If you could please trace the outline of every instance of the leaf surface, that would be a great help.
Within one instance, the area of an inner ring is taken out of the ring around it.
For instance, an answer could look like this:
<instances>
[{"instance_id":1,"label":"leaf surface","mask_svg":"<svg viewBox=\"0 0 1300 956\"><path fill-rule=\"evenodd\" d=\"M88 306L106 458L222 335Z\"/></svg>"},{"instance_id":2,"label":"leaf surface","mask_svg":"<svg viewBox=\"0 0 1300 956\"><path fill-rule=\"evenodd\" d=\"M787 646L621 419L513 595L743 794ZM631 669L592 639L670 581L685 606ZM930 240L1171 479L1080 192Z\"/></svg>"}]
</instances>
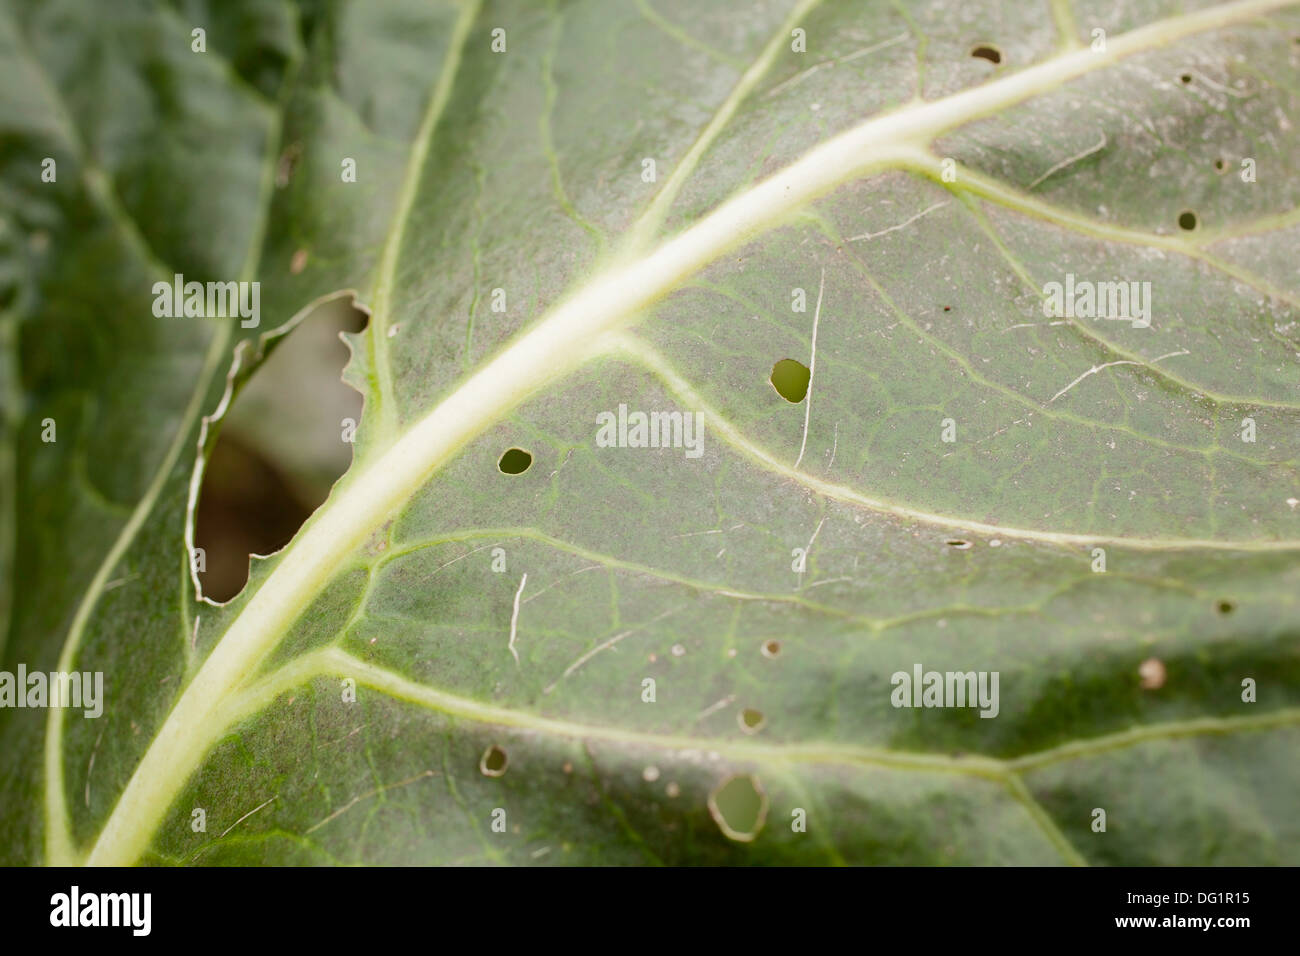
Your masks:
<instances>
[{"instance_id":1,"label":"leaf surface","mask_svg":"<svg viewBox=\"0 0 1300 956\"><path fill-rule=\"evenodd\" d=\"M3 275L15 277L5 306L8 505L6 668L102 670L108 705L96 721L72 711L1 710L4 817L22 838L6 848L6 862L383 863L1296 863L1299 527L1299 150L1300 9L1282 2L1110 5L769 3L698 3L195 5L183 15L147 4L108 26L81 5L9 2L0 23L5 136ZM192 484L233 389L314 301L347 287L373 312L345 375L366 401L351 468L285 551L256 563L246 591L222 608L196 598L186 552ZM261 280L263 328L151 316L151 283L171 275ZM1045 288L1068 281L1150 283L1150 324L1044 314ZM893 706L893 675L922 670L999 674L998 711ZM602 447L597 416L619 410L702 414L703 449ZM781 358L811 367L806 396L789 403L767 380ZM497 468L510 447L533 456L522 475ZM208 53L191 53L189 29L207 22ZM339 182L341 158L357 159L358 183ZM32 172L58 156L57 185ZM58 421L58 442L40 441L44 417Z\"/></svg>"}]
</instances>

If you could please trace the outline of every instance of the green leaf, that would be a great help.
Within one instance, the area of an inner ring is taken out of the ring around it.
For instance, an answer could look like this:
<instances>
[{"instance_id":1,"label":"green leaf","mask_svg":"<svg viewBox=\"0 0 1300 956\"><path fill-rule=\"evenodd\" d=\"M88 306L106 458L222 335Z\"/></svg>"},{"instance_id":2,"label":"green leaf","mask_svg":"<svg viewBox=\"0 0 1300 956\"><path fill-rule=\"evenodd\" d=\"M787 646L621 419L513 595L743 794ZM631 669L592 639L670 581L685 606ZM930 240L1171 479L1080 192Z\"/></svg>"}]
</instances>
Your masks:
<instances>
[{"instance_id":1,"label":"green leaf","mask_svg":"<svg viewBox=\"0 0 1300 956\"><path fill-rule=\"evenodd\" d=\"M1144 5L1141 16L1094 4L730 3L192 3L177 11L142 1L109 23L86 4L5 2L0 23L2 190L4 474L5 669L102 671L105 712L0 708L4 863L1298 863L1300 457L1300 133L1300 8L1277 0ZM246 590L220 608L198 597L187 553L204 457L236 392L278 340L344 289L372 312L344 375L366 398L351 467L287 548L255 564ZM260 281L263 323L153 317L151 284L179 272L192 279ZM1053 284L1135 282L1150 323L1045 313ZM917 670L998 675L985 706L903 707L898 685ZM636 412L689 412L704 438L670 447L607 447L600 423ZM40 181L43 157L58 159L57 183Z\"/></svg>"}]
</instances>

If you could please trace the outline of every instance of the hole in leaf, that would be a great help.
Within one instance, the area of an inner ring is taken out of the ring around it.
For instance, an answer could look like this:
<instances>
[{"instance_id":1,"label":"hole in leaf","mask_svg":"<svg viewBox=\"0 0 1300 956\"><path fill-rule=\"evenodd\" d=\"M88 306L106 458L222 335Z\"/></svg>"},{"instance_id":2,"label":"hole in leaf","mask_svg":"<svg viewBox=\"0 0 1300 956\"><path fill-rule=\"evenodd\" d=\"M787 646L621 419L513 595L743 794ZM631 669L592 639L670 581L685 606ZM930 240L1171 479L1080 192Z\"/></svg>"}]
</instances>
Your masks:
<instances>
[{"instance_id":1,"label":"hole in leaf","mask_svg":"<svg viewBox=\"0 0 1300 956\"><path fill-rule=\"evenodd\" d=\"M513 446L501 456L498 466L503 473L510 475L523 474L530 466L534 457L529 452Z\"/></svg>"},{"instance_id":2,"label":"hole in leaf","mask_svg":"<svg viewBox=\"0 0 1300 956\"><path fill-rule=\"evenodd\" d=\"M505 773L508 766L508 758L506 752L500 747L492 744L484 753L480 761L480 769L484 776L499 777Z\"/></svg>"},{"instance_id":3,"label":"hole in leaf","mask_svg":"<svg viewBox=\"0 0 1300 956\"><path fill-rule=\"evenodd\" d=\"M810 378L810 370L800 362L788 358L777 361L774 365L770 377L770 382L779 395L790 403L799 403L806 397Z\"/></svg>"},{"instance_id":4,"label":"hole in leaf","mask_svg":"<svg viewBox=\"0 0 1300 956\"><path fill-rule=\"evenodd\" d=\"M779 641L772 639L765 642L761 648L761 653L768 658L774 658L778 656L781 651L781 645Z\"/></svg>"},{"instance_id":5,"label":"hole in leaf","mask_svg":"<svg viewBox=\"0 0 1300 956\"><path fill-rule=\"evenodd\" d=\"M725 836L730 839L742 842L751 842L758 834L764 825L768 804L767 797L757 779L751 775L731 776L713 790L708 796L708 807L711 815Z\"/></svg>"},{"instance_id":6,"label":"hole in leaf","mask_svg":"<svg viewBox=\"0 0 1300 956\"><path fill-rule=\"evenodd\" d=\"M269 354L239 392L223 420L212 427L219 429L206 461L195 520L193 561L204 597L220 603L235 597L247 581L250 555L270 555L285 546L351 464L352 445L346 438L362 417L362 395L340 378L350 354L339 333L357 333L365 327L366 313L355 307L349 295L320 303L294 330L268 344Z\"/></svg>"},{"instance_id":7,"label":"hole in leaf","mask_svg":"<svg viewBox=\"0 0 1300 956\"><path fill-rule=\"evenodd\" d=\"M982 44L975 47L971 50L971 56L985 59L995 64L999 64L1002 60L1002 56L999 50L994 46L990 44Z\"/></svg>"},{"instance_id":8,"label":"hole in leaf","mask_svg":"<svg viewBox=\"0 0 1300 956\"><path fill-rule=\"evenodd\" d=\"M1191 84L1193 77L1188 73L1183 73L1180 77L1180 81L1184 84Z\"/></svg>"},{"instance_id":9,"label":"hole in leaf","mask_svg":"<svg viewBox=\"0 0 1300 956\"><path fill-rule=\"evenodd\" d=\"M1235 609L1235 604L1227 600L1220 600L1216 605L1217 612L1224 615L1232 613Z\"/></svg>"},{"instance_id":10,"label":"hole in leaf","mask_svg":"<svg viewBox=\"0 0 1300 956\"><path fill-rule=\"evenodd\" d=\"M1219 158L1214 161L1214 166L1217 171L1223 171L1225 167L1224 159Z\"/></svg>"},{"instance_id":11,"label":"hole in leaf","mask_svg":"<svg viewBox=\"0 0 1300 956\"><path fill-rule=\"evenodd\" d=\"M738 713L737 717L740 728L743 732L752 734L757 732L762 728L765 723L765 716L761 711L751 708L745 708Z\"/></svg>"},{"instance_id":12,"label":"hole in leaf","mask_svg":"<svg viewBox=\"0 0 1300 956\"><path fill-rule=\"evenodd\" d=\"M945 544L955 549L962 550L970 549L973 545L971 541L965 539L955 538L945 539Z\"/></svg>"},{"instance_id":13,"label":"hole in leaf","mask_svg":"<svg viewBox=\"0 0 1300 956\"><path fill-rule=\"evenodd\" d=\"M1194 230L1197 225L1197 215L1193 212L1189 210L1181 213L1178 218L1178 223L1181 228L1188 231Z\"/></svg>"}]
</instances>

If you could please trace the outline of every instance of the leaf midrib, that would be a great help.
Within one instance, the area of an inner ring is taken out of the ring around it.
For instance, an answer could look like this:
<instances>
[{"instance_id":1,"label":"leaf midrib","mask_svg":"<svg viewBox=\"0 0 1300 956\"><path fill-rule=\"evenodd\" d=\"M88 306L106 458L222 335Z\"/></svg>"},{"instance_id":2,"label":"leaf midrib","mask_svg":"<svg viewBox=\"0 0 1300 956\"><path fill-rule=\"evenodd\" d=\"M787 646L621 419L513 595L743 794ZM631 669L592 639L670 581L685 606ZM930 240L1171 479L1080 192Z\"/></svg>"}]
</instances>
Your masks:
<instances>
[{"instance_id":1,"label":"leaf midrib","mask_svg":"<svg viewBox=\"0 0 1300 956\"><path fill-rule=\"evenodd\" d=\"M534 392L612 346L608 336L717 257L777 225L804 205L848 181L913 160L936 135L1040 94L1132 54L1157 47L1190 34L1225 26L1289 4L1290 0L1240 0L1234 3L1155 23L1109 40L1106 53L1074 50L1014 74L936 101L919 103L867 121L823 143L777 174L726 202L703 219L639 259L618 258L499 353L379 455L363 465L307 523L185 689L134 772L88 856L91 864L126 864L140 857L171 803L214 738L213 717L224 701L251 679L257 667L354 548L417 490L429 475L487 427Z\"/></svg>"}]
</instances>

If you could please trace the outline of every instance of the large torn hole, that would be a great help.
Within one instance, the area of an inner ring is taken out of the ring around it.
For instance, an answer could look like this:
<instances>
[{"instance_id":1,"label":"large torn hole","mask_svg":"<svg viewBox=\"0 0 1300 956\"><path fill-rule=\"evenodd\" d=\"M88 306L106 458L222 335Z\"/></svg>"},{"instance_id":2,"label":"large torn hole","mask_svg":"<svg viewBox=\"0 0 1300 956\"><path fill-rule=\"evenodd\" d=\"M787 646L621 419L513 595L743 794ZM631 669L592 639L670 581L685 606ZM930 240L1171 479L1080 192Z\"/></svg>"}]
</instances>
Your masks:
<instances>
[{"instance_id":1,"label":"large torn hole","mask_svg":"<svg viewBox=\"0 0 1300 956\"><path fill-rule=\"evenodd\" d=\"M751 842L763 828L767 811L768 800L757 778L751 775L740 775L730 777L713 790L708 797L708 807L711 815L726 837L741 842Z\"/></svg>"},{"instance_id":2,"label":"large torn hole","mask_svg":"<svg viewBox=\"0 0 1300 956\"><path fill-rule=\"evenodd\" d=\"M194 528L195 568L204 598L225 603L242 589L248 577L250 555L269 555L284 547L327 496L333 484L349 467L352 455L351 437L361 417L362 396L340 378L350 354L339 333L356 333L365 327L366 314L353 306L351 296L337 296L318 303L289 333L275 343L269 355L238 393L229 410L215 427L219 430L204 467Z\"/></svg>"}]
</instances>

